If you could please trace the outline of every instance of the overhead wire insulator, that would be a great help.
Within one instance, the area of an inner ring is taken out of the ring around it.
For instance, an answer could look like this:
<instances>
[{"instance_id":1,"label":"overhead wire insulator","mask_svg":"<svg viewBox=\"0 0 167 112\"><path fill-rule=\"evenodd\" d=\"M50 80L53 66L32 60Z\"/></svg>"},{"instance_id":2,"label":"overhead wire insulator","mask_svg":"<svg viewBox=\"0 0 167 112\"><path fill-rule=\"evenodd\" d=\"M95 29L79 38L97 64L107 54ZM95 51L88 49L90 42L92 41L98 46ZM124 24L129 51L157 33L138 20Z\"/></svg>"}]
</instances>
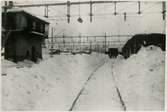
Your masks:
<instances>
[{"instance_id":1,"label":"overhead wire insulator","mask_svg":"<svg viewBox=\"0 0 167 112\"><path fill-rule=\"evenodd\" d=\"M142 2L138 1L138 14L141 14L141 3Z\"/></svg>"},{"instance_id":2,"label":"overhead wire insulator","mask_svg":"<svg viewBox=\"0 0 167 112\"><path fill-rule=\"evenodd\" d=\"M81 14L80 9L80 1L79 3L79 18L76 20L80 23L83 23L83 18L82 20L81 16L80 12Z\"/></svg>"},{"instance_id":3,"label":"overhead wire insulator","mask_svg":"<svg viewBox=\"0 0 167 112\"><path fill-rule=\"evenodd\" d=\"M92 22L92 15L93 17L92 8L92 4L93 4L90 0L90 22Z\"/></svg>"},{"instance_id":4,"label":"overhead wire insulator","mask_svg":"<svg viewBox=\"0 0 167 112\"><path fill-rule=\"evenodd\" d=\"M165 2L162 2L162 12L163 20L165 20L166 15L165 11L166 13L166 6Z\"/></svg>"},{"instance_id":5,"label":"overhead wire insulator","mask_svg":"<svg viewBox=\"0 0 167 112\"><path fill-rule=\"evenodd\" d=\"M70 23L70 1L67 1L67 22Z\"/></svg>"},{"instance_id":6,"label":"overhead wire insulator","mask_svg":"<svg viewBox=\"0 0 167 112\"><path fill-rule=\"evenodd\" d=\"M126 17L126 12L124 12L124 21L126 21L127 15Z\"/></svg>"},{"instance_id":7,"label":"overhead wire insulator","mask_svg":"<svg viewBox=\"0 0 167 112\"><path fill-rule=\"evenodd\" d=\"M115 0L114 5L114 15L117 15L117 10L116 12L117 6L116 7L117 3Z\"/></svg>"}]
</instances>

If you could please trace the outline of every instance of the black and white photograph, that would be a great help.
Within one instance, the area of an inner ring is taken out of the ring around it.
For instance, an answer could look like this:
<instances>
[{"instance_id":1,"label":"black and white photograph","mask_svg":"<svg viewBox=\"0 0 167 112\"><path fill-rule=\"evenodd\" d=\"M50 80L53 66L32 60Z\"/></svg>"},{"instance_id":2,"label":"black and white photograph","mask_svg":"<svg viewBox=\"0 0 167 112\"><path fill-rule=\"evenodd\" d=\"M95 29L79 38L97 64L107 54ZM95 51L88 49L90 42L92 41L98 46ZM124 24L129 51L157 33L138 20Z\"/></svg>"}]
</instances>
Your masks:
<instances>
[{"instance_id":1,"label":"black and white photograph","mask_svg":"<svg viewBox=\"0 0 167 112\"><path fill-rule=\"evenodd\" d=\"M115 0L1 0L1 59L1 110L6 111L165 111L165 72L166 38L166 1L154 0L155 1Z\"/></svg>"}]
</instances>

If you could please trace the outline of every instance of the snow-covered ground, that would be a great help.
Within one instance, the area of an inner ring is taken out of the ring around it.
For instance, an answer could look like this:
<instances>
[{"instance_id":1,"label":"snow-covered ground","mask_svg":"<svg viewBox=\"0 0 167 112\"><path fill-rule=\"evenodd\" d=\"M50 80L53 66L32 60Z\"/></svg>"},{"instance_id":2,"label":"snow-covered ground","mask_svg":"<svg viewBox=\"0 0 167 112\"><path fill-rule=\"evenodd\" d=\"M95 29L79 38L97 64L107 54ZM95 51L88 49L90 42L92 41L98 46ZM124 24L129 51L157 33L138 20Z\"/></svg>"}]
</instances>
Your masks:
<instances>
[{"instance_id":1,"label":"snow-covered ground","mask_svg":"<svg viewBox=\"0 0 167 112\"><path fill-rule=\"evenodd\" d=\"M164 108L164 99L165 78L165 52L161 51L162 50L158 47L151 46L144 48L143 48L136 54L132 55L131 57L126 60L119 61L121 60L117 58L117 63L115 63L113 71L114 71L114 75L121 94L124 101L126 105L127 110L163 110Z\"/></svg>"},{"instance_id":2,"label":"snow-covered ground","mask_svg":"<svg viewBox=\"0 0 167 112\"><path fill-rule=\"evenodd\" d=\"M117 93L114 81L112 75L111 76L112 70L111 65L113 64L114 60L108 60L108 62L107 62L95 72L94 73L94 74L88 83L85 87L83 92L80 96L80 97L75 105L73 110L79 110L88 111L86 110L93 111L103 111L103 110L107 111L112 110L119 111L123 110L122 106L120 102L120 100Z\"/></svg>"},{"instance_id":3,"label":"snow-covered ground","mask_svg":"<svg viewBox=\"0 0 167 112\"><path fill-rule=\"evenodd\" d=\"M139 53L133 55L129 58L126 60L121 57L123 56L118 56L116 60L111 60L106 63L95 72L92 78L86 86L83 91L74 108L74 110L125 110L123 109L130 110L163 110L164 108L164 97L165 71L165 53L161 51L161 49L157 47L151 46L150 46L146 48L142 48L139 52ZM119 97L118 92L119 90L120 95ZM116 88L118 88L118 91L116 91Z\"/></svg>"},{"instance_id":4,"label":"snow-covered ground","mask_svg":"<svg viewBox=\"0 0 167 112\"><path fill-rule=\"evenodd\" d=\"M48 55L44 56L44 60L37 64L35 64L29 61L20 62L17 64L2 59L2 66L3 74L8 74L2 76L2 108L8 110L69 110L72 106L72 110L124 110L122 103L123 101L125 105L127 110L162 110L164 109L165 63L165 52L161 51L161 49L153 46L149 46L149 47L141 49L138 53L133 55L129 58L125 60L122 56L118 56L117 59L109 59L107 55L95 53L93 53L90 55L83 54L73 55L68 54L64 55L54 55L51 59ZM117 88L119 90L120 96L118 93Z\"/></svg>"},{"instance_id":5,"label":"snow-covered ground","mask_svg":"<svg viewBox=\"0 0 167 112\"><path fill-rule=\"evenodd\" d=\"M38 64L34 64L28 61L20 62L17 64L4 60L2 60L2 64L3 74L7 74L7 76L2 76L2 108L8 110L66 110L70 109L73 101L82 87L89 76L94 69L105 62L109 58L105 55L96 53L89 55L56 55L51 58L48 57L46 58Z\"/></svg>"}]
</instances>

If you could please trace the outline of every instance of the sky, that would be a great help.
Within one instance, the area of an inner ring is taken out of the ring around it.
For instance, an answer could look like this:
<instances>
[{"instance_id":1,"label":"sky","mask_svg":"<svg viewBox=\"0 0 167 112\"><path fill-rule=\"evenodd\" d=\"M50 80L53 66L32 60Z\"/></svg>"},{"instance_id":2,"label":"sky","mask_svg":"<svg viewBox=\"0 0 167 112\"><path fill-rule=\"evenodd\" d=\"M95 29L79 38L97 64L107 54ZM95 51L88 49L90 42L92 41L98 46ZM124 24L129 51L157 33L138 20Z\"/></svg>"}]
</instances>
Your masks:
<instances>
[{"instance_id":1,"label":"sky","mask_svg":"<svg viewBox=\"0 0 167 112\"><path fill-rule=\"evenodd\" d=\"M130 1L132 2L117 3L117 7L116 12L117 10L118 15L113 15L114 11L114 5L113 3L103 4L93 4L93 18L92 22L90 22L89 13L89 4L87 5L72 5L71 8L71 19L70 23L67 23L67 16L66 18L67 7L65 6L51 6L49 7L49 11L48 16L53 19L48 19L46 20L50 22L50 27L54 27L55 29L54 35L58 36L63 34L68 36L79 35L104 35L106 32L106 35L132 35L142 33L164 33L165 31L165 22L162 18L162 2L141 2L141 15L137 14L138 10L138 3L133 1L134 2ZM25 4L46 3L50 3L65 2L68 0L15 0L13 4ZM22 8L38 16L44 17L44 15L45 7L35 7L31 8ZM83 19L83 23L80 23L76 20L79 18L79 14L80 12L80 17ZM124 20L124 15L121 14L125 12L127 13L126 20L125 22ZM83 1L88 1L86 0L71 0L71 2L76 1L82 2Z\"/></svg>"}]
</instances>

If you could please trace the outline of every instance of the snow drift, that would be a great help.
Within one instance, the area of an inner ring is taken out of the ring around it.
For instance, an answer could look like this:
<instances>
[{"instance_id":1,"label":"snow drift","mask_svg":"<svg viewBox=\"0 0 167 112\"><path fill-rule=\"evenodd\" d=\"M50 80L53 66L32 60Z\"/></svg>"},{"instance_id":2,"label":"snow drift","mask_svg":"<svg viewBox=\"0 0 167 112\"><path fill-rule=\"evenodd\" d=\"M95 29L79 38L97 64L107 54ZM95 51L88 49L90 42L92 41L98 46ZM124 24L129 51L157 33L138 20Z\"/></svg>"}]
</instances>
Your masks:
<instances>
[{"instance_id":1,"label":"snow drift","mask_svg":"<svg viewBox=\"0 0 167 112\"><path fill-rule=\"evenodd\" d=\"M164 98L165 78L165 52L161 51L160 47L150 46L149 47L143 48L136 54L132 55L131 57L126 60L118 61L121 59L117 59L117 63L115 63L114 70L114 75L116 79L116 82L120 90L122 96L127 108L127 110L163 110L164 108Z\"/></svg>"},{"instance_id":2,"label":"snow drift","mask_svg":"<svg viewBox=\"0 0 167 112\"><path fill-rule=\"evenodd\" d=\"M69 110L72 103L75 98L92 71L99 65L104 63L108 58L106 55L95 53L90 54L92 55L56 55L52 58L48 58L44 61L43 61L38 64L34 64L28 61L20 62L17 64L12 63L2 59L3 64L2 67L4 74L8 74L6 76L2 76L2 108L5 110Z\"/></svg>"},{"instance_id":3,"label":"snow drift","mask_svg":"<svg viewBox=\"0 0 167 112\"><path fill-rule=\"evenodd\" d=\"M2 108L5 110L67 110L71 109L72 104L80 90L84 87L85 82L93 71L100 65L103 65L92 74L94 74L85 87L83 93L78 100L73 110L123 110L117 93L116 92L115 85L119 90L120 94L125 104L127 110L164 110L164 99L165 77L165 53L159 48L154 46L150 46L142 49L136 54L132 55L131 57L126 60L120 55L115 59L109 60L108 56L102 54L94 53L90 55L56 55L52 58L48 57L44 58L45 59L38 64L35 64L26 60L17 64L4 60L2 60L2 68L3 74L8 74L2 76Z\"/></svg>"}]
</instances>

